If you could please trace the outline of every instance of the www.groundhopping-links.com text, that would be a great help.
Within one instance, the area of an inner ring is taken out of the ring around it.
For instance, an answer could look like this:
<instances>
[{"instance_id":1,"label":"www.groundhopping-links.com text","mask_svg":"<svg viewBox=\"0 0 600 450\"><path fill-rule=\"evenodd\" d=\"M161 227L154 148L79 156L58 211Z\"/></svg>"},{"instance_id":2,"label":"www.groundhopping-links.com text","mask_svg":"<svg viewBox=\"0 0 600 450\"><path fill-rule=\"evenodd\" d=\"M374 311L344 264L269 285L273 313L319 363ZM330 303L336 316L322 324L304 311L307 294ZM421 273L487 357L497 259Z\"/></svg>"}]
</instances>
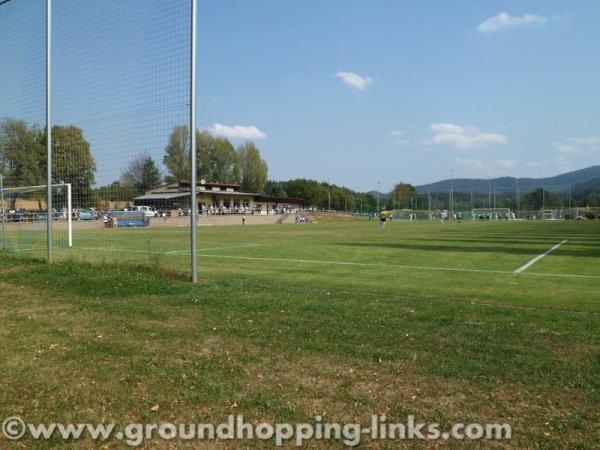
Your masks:
<instances>
[{"instance_id":1,"label":"www.groundhopping-links.com text","mask_svg":"<svg viewBox=\"0 0 600 450\"><path fill-rule=\"evenodd\" d=\"M73 441L86 438L98 441L116 439L134 447L153 440L246 441L250 440L273 441L278 447L287 442L299 447L310 441L338 441L349 447L356 447L364 440L380 441L409 440L507 440L512 438L512 427L507 423L481 424L455 424L445 431L439 423L417 423L414 416L408 416L405 423L391 423L383 415L372 415L369 427L364 427L359 423L339 423L325 421L323 417L317 415L312 423L279 423L273 424L265 422L254 424L245 421L242 415L229 415L226 421L218 424L202 423L188 423L184 424L158 423L149 424L131 423L118 431L116 423L98 424L27 423L19 416L8 417L2 423L2 433L6 439L15 441L28 438L35 440L61 439L65 441Z\"/></svg>"}]
</instances>

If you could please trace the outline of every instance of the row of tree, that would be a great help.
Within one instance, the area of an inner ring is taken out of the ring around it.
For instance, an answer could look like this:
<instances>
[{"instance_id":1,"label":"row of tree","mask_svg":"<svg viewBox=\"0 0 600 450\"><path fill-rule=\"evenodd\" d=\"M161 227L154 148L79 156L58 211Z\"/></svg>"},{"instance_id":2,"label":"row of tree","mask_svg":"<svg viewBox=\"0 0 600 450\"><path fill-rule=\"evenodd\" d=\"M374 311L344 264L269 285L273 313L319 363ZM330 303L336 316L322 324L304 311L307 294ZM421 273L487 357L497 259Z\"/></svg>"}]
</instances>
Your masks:
<instances>
[{"instance_id":1,"label":"row of tree","mask_svg":"<svg viewBox=\"0 0 600 450\"><path fill-rule=\"evenodd\" d=\"M265 193L268 176L268 166L261 156L260 151L253 142L249 141L241 145L236 149L227 138L216 136L205 130L196 130L197 175L199 179L206 179L206 181L240 184L243 191ZM185 126L177 126L170 135L169 142L166 148L163 163L168 172L166 176L167 181L172 181L189 179L190 169L190 137L189 128Z\"/></svg>"},{"instance_id":2,"label":"row of tree","mask_svg":"<svg viewBox=\"0 0 600 450\"><path fill-rule=\"evenodd\" d=\"M581 206L600 206L600 185L599 190L581 195L558 194L540 188L531 192L523 193L517 196L517 194L500 193L496 195L486 195L457 192L453 193L453 204L455 210L469 211L473 208L510 208L511 210L536 211L542 208L565 208ZM399 183L390 194L385 196L385 204L387 208L408 209L426 209L430 208L433 210L450 209L451 201L449 192L437 192L429 194L418 194L413 186L405 183Z\"/></svg>"},{"instance_id":3,"label":"row of tree","mask_svg":"<svg viewBox=\"0 0 600 450\"><path fill-rule=\"evenodd\" d=\"M53 129L53 168L53 183L72 183L74 207L89 207L100 201L129 201L134 197L165 182L188 180L190 176L190 160L189 129L183 125L175 127L169 138L162 162L166 173L162 173L156 161L147 154L140 154L133 158L122 172L119 180L107 186L94 188L97 166L91 151L91 145L84 137L83 131L79 127L55 125ZM228 139L215 136L207 131L197 131L197 177L206 181L241 184L243 190L249 192L265 192L268 176L268 166L261 156L260 151L253 142L247 142L236 149ZM46 140L47 134L45 128L35 125L30 126L24 121L7 118L0 121L0 173L4 178L4 185L10 187L45 185L47 169Z\"/></svg>"},{"instance_id":4,"label":"row of tree","mask_svg":"<svg viewBox=\"0 0 600 450\"><path fill-rule=\"evenodd\" d=\"M240 184L243 191L261 193L265 192L268 175L268 166L261 156L260 151L253 142L247 141L236 149L227 138L212 135L207 131L196 130L197 175L198 180L203 179L213 182ZM163 177L155 160L146 154L140 154L133 159L122 173L119 184L112 187L119 189L120 193L126 193L129 189L140 193L156 187L165 182L175 182L183 180L189 180L191 171L190 150L190 137L189 128L185 126L177 126L170 135L168 144L165 149L165 154L162 162L167 172Z\"/></svg>"},{"instance_id":5,"label":"row of tree","mask_svg":"<svg viewBox=\"0 0 600 450\"><path fill-rule=\"evenodd\" d=\"M277 197L291 197L303 199L307 205L313 206L323 209L328 209L340 211L357 212L371 212L376 210L377 206L377 200L376 196L370 193L360 193L344 187L340 187L332 184L308 179L295 179L287 181L268 181L266 192L270 195Z\"/></svg>"},{"instance_id":6,"label":"row of tree","mask_svg":"<svg viewBox=\"0 0 600 450\"><path fill-rule=\"evenodd\" d=\"M260 151L253 142L246 142L236 149L228 139L212 135L209 131L197 130L197 177L208 181L241 184L242 191L264 193L278 197L299 197L309 205L321 208L357 212L373 212L378 208L417 209L444 209L450 206L448 193L417 194L415 187L407 183L398 183L389 194L363 193L316 180L300 179L285 181L268 181L268 166L261 156ZM155 160L146 154L136 156L122 173L120 179L107 186L95 188L96 164L91 151L91 145L84 137L83 131L79 127L55 125L53 129L53 183L72 183L74 207L89 207L100 201L129 201L134 197L163 183L190 179L190 143L189 128L176 125L169 137L162 162L164 174ZM0 172L4 177L4 186L22 186L45 185L47 168L46 147L46 129L37 125L30 126L24 121L7 118L0 122ZM471 206L482 208L489 205L501 208L536 210L542 207L595 206L600 205L600 180L573 195L557 194L539 189L516 198L515 194L498 194L492 204L488 196L454 193L454 209L469 210Z\"/></svg>"},{"instance_id":7,"label":"row of tree","mask_svg":"<svg viewBox=\"0 0 600 450\"><path fill-rule=\"evenodd\" d=\"M416 188L411 184L402 182L395 185L392 191L388 193L361 193L319 181L303 179L295 179L287 181L269 181L267 185L267 192L271 195L281 197L288 196L302 198L310 205L325 209L329 209L341 211L372 213L378 209L418 209L425 210L429 208L433 210L450 209L450 202L449 193L418 194ZM523 193L518 197L513 194L499 194L495 196L477 195L455 192L453 198L454 210L468 211L472 208L485 208L490 207L537 211L543 207L548 208L564 208L582 206L600 206L600 185L596 188L591 188L582 195L576 194L570 198L568 194L558 194L540 189L531 192Z\"/></svg>"},{"instance_id":8,"label":"row of tree","mask_svg":"<svg viewBox=\"0 0 600 450\"><path fill-rule=\"evenodd\" d=\"M0 121L0 173L4 178L4 185L13 187L42 185L46 185L47 161L46 147L47 135L45 128L36 125L30 126L23 121L8 118ZM52 167L53 183L71 183L73 192L77 192L79 197L91 196L95 180L96 164L92 155L90 145L84 138L82 130L73 126L52 126L52 154L53 152Z\"/></svg>"}]
</instances>

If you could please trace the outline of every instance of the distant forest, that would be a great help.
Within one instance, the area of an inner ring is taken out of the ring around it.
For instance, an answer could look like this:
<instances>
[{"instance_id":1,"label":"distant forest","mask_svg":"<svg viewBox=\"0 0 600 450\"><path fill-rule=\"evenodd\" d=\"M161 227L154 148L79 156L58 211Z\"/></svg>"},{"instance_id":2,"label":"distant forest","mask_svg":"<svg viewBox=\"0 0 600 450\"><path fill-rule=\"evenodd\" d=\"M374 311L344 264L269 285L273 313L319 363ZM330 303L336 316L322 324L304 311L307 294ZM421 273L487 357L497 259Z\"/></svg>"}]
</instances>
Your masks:
<instances>
[{"instance_id":1,"label":"distant forest","mask_svg":"<svg viewBox=\"0 0 600 450\"><path fill-rule=\"evenodd\" d=\"M454 187L454 209L467 211L473 208L497 207L518 210L538 210L542 208L600 206L600 165L544 179L517 179L508 177L491 180L474 180L468 179L446 180L418 187L402 182L397 183L391 192L358 192L342 186L303 178L284 181L268 180L268 167L254 143L249 141L236 148L227 139L214 136L205 131L197 130L198 179L240 184L243 191L264 193L277 197L292 197L302 199L308 206L357 213L371 213L379 209L450 209L450 185ZM109 201L132 201L134 197L162 184L187 178L189 171L189 130L184 126L175 127L169 137L162 160L158 162L146 154L132 155L130 160L124 159L120 179L107 186L96 186L95 181L97 168L90 143L84 137L84 131L77 126L53 126L53 183L71 183L73 187L73 203L75 207L93 207ZM0 121L0 170L5 186L21 186L44 185L46 176L46 133L43 127L18 120L6 118Z\"/></svg>"}]
</instances>

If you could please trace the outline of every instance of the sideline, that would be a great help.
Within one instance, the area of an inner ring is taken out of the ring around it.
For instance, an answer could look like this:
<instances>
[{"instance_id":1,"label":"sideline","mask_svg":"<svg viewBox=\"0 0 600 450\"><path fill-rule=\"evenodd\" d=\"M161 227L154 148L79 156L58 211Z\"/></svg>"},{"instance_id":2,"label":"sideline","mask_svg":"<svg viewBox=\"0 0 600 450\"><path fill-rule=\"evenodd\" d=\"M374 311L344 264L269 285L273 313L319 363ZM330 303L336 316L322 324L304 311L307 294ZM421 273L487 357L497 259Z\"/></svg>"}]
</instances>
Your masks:
<instances>
[{"instance_id":1,"label":"sideline","mask_svg":"<svg viewBox=\"0 0 600 450\"><path fill-rule=\"evenodd\" d=\"M517 272L508 271L483 269L457 268L421 266L382 264L354 262L313 260L281 258L259 257L225 255L205 254L201 253L197 256L208 258L232 259L237 260L262 261L284 262L293 263L316 264L367 267L398 268L404 269L425 270L457 272L483 273L507 275L515 275ZM563 277L568 278L577 278L600 279L600 275L559 274L547 273L540 273L524 272L519 275Z\"/></svg>"},{"instance_id":2,"label":"sideline","mask_svg":"<svg viewBox=\"0 0 600 450\"><path fill-rule=\"evenodd\" d=\"M542 254L532 259L524 265L517 269L514 273L517 274L524 272L526 270L534 264L549 254L557 249L564 244L568 242L568 239L557 244Z\"/></svg>"}]
</instances>

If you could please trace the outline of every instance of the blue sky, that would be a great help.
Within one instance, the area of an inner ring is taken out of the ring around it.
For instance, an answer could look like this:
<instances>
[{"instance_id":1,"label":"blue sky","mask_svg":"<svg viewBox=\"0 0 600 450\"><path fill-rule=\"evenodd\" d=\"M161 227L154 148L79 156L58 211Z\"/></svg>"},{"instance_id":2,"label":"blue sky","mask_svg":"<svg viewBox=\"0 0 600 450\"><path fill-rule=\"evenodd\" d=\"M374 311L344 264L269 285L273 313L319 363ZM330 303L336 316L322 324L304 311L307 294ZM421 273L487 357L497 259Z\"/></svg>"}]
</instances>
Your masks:
<instances>
[{"instance_id":1,"label":"blue sky","mask_svg":"<svg viewBox=\"0 0 600 450\"><path fill-rule=\"evenodd\" d=\"M310 0L199 0L198 73L198 126L228 136L237 145L246 137L255 139L269 165L271 178L311 177L362 190L389 189L398 180L419 184L449 177L451 169L456 177L546 176L599 163L600 150L600 110L598 80L600 76L600 31L597 26L600 4L596 1L482 1ZM111 181L134 155L144 151L159 160L172 125L186 121L188 1L83 2L74 0L55 0L55 122L82 126L97 158L100 182ZM43 120L43 75L37 58L43 58L43 17L35 3L41 0L14 0L0 8L0 37L8 32L16 44L0 46L0 61L20 61L0 74L0 116L11 115L39 121Z\"/></svg>"}]
</instances>

